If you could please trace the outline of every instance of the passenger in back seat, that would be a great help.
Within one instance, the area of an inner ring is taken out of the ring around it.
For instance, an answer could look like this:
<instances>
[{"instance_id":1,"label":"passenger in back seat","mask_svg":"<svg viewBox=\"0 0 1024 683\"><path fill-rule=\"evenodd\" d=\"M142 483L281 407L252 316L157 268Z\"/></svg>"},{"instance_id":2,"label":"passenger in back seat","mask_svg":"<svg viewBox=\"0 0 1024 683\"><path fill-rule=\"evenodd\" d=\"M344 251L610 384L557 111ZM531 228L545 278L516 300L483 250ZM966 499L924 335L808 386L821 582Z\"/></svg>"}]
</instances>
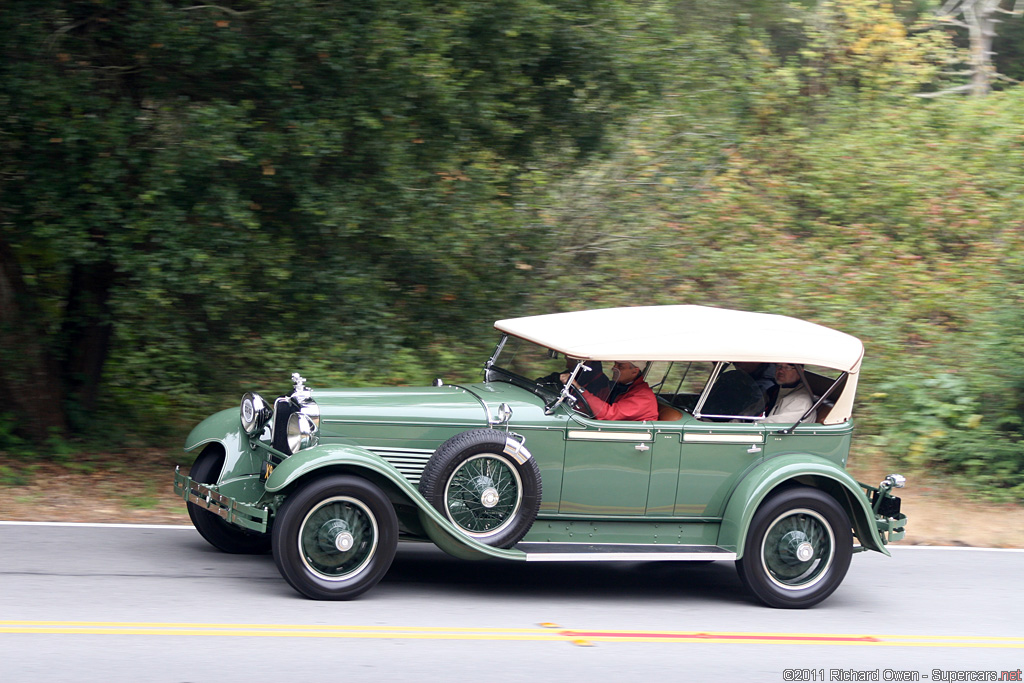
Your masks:
<instances>
[{"instance_id":1,"label":"passenger in back seat","mask_svg":"<svg viewBox=\"0 0 1024 683\"><path fill-rule=\"evenodd\" d=\"M774 376L776 369L775 364L752 362L733 362L734 367L748 374L754 381L766 394L777 386Z\"/></svg>"},{"instance_id":2,"label":"passenger in back seat","mask_svg":"<svg viewBox=\"0 0 1024 683\"><path fill-rule=\"evenodd\" d=\"M796 364L780 363L776 367L775 379L779 386L774 402L767 415L758 421L776 423L795 423L813 406L814 402L813 398L802 382Z\"/></svg>"}]
</instances>

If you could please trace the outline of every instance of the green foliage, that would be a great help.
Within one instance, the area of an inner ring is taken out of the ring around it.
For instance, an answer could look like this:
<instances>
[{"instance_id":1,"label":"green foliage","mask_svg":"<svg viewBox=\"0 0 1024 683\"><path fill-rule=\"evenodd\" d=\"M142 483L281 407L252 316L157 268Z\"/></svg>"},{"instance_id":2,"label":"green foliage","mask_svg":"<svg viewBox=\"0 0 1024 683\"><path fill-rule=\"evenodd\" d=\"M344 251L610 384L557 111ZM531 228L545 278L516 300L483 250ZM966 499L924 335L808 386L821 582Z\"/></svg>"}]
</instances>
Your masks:
<instances>
[{"instance_id":1,"label":"green foliage","mask_svg":"<svg viewBox=\"0 0 1024 683\"><path fill-rule=\"evenodd\" d=\"M223 3L51 0L9 3L0 14L0 366L0 390L9 400L0 416L0 449L27 455L71 452L67 440L39 444L32 435L56 433L103 442L176 440L201 416L235 402L244 390L285 391L294 370L319 387L475 380L494 339L491 323L497 317L599 306L686 302L786 313L843 329L866 341L859 431L911 467L949 469L1003 496L1022 498L1020 442L1024 431L1024 230L1023 89L1012 86L981 100L913 97L945 86L963 57L944 32L912 25L932 8L922 0L877 0L581 3L565 0L339 3L239 0ZM1012 50L999 57L1004 73L1020 71Z\"/></svg>"},{"instance_id":2,"label":"green foliage","mask_svg":"<svg viewBox=\"0 0 1024 683\"><path fill-rule=\"evenodd\" d=\"M965 475L985 488L991 496L1006 500L1024 499L1024 451L1021 446L1023 424L1019 416L1005 417L994 422L986 418L982 398L964 377L943 374L933 378L916 378L884 383L879 386L885 393L882 411L899 410L900 422L889 425L883 442L887 451L914 471L926 471L934 467Z\"/></svg>"},{"instance_id":3,"label":"green foliage","mask_svg":"<svg viewBox=\"0 0 1024 683\"><path fill-rule=\"evenodd\" d=\"M0 466L0 485L6 488L26 486L31 482L31 472L30 468L16 468L8 466Z\"/></svg>"},{"instance_id":4,"label":"green foliage","mask_svg":"<svg viewBox=\"0 0 1024 683\"><path fill-rule=\"evenodd\" d=\"M366 360L400 352L403 360L473 330L496 309L513 310L532 263L548 248L548 234L520 204L537 182L530 165L542 155L552 174L573 167L605 145L606 131L634 102L659 88L644 59L652 43L640 40L635 50L613 49L623 36L658 23L655 9L636 11L624 4L522 0L514 3L393 1L369 4L242 0L221 6L178 2L52 2L15 4L0 15L0 33L6 37L0 62L0 155L0 277L15 295L3 301L5 333L0 342L0 389L12 396L26 428L89 431L98 411L127 411L140 422L163 421L190 395L236 390L247 368L311 357L338 359L338 372L359 381L370 373ZM405 362L388 371L390 381L417 379L424 371ZM18 403L26 385L48 386L50 395Z\"/></svg>"},{"instance_id":5,"label":"green foliage","mask_svg":"<svg viewBox=\"0 0 1024 683\"><path fill-rule=\"evenodd\" d=\"M890 3L874 0L822 0L806 18L806 42L799 54L802 71L810 93L819 97L838 89L854 89L865 99L906 95L936 82L942 70L950 68L958 59L946 33L935 30L926 30L910 34Z\"/></svg>"},{"instance_id":6,"label":"green foliage","mask_svg":"<svg viewBox=\"0 0 1024 683\"><path fill-rule=\"evenodd\" d=\"M853 76L864 65L850 49L835 52L827 70L810 73L796 56L780 57L766 39L750 42L742 60L732 60L733 75L718 102L731 102L732 108L700 108L690 99L663 100L660 108L635 117L620 151L552 190L549 211L571 249L552 258L552 272L562 276L547 298L537 300L537 309L563 307L562 291L578 291L574 306L650 303L699 303L795 315L850 332L866 342L866 358L860 385L860 396L887 393L880 388L897 381L899 399L862 401L855 414L864 422L859 439L879 434L888 454L916 466L910 446L926 447L928 465L960 473L1000 495L1020 498L1022 393L1020 321L1024 200L1024 138L1020 137L1019 112L1024 110L1024 89L1012 89L981 100L951 99L926 100L910 96L934 66L929 50L881 50L880 57L893 62L890 74L909 74L897 90ZM934 396L950 389L931 385L941 373L958 382L955 396ZM879 3L837 3L846 11L882 11ZM830 85L816 90L811 74ZM950 416L951 406L967 412Z\"/></svg>"}]
</instances>

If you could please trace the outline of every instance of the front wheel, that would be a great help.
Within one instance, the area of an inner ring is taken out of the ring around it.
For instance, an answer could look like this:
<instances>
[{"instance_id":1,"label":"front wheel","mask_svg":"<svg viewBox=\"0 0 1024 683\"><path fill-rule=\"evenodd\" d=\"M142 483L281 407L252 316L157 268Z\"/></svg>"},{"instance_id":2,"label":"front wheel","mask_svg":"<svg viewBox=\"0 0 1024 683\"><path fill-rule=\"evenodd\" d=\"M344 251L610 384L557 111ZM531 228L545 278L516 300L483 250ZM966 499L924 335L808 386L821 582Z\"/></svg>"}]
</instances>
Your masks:
<instances>
[{"instance_id":1,"label":"front wheel","mask_svg":"<svg viewBox=\"0 0 1024 683\"><path fill-rule=\"evenodd\" d=\"M807 608L819 603L833 593L845 577L852 555L852 535L850 518L835 499L820 490L801 487L786 490L771 497L757 511L748 530L743 557L736 561L738 573L746 588L768 606L780 608Z\"/></svg>"},{"instance_id":2,"label":"front wheel","mask_svg":"<svg viewBox=\"0 0 1024 683\"><path fill-rule=\"evenodd\" d=\"M323 600L345 600L357 597L377 584L388 570L396 553L398 534L397 516L388 498L378 487L363 479L354 476L332 475L315 481L293 493L280 508L273 530L273 555L280 573L291 586L308 598Z\"/></svg>"}]
</instances>

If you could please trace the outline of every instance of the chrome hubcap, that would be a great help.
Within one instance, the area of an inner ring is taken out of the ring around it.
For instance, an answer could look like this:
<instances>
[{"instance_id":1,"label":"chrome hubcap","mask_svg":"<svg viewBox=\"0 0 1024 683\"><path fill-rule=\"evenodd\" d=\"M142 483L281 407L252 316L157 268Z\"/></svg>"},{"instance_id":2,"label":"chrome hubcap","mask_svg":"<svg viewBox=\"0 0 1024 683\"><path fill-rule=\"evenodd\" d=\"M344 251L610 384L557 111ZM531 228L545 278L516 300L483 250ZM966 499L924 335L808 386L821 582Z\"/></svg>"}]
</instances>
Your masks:
<instances>
[{"instance_id":1,"label":"chrome hubcap","mask_svg":"<svg viewBox=\"0 0 1024 683\"><path fill-rule=\"evenodd\" d=\"M813 546L808 542L802 542L797 546L796 555L797 559L801 562L807 562L813 557L814 553Z\"/></svg>"},{"instance_id":2,"label":"chrome hubcap","mask_svg":"<svg viewBox=\"0 0 1024 683\"><path fill-rule=\"evenodd\" d=\"M345 532L340 534L339 534L335 540L335 547L342 552L350 550L354 544L354 538L351 533Z\"/></svg>"},{"instance_id":3,"label":"chrome hubcap","mask_svg":"<svg viewBox=\"0 0 1024 683\"><path fill-rule=\"evenodd\" d=\"M499 495L497 490L493 487L488 487L483 492L481 496L481 504L486 508L493 508L499 501Z\"/></svg>"}]
</instances>

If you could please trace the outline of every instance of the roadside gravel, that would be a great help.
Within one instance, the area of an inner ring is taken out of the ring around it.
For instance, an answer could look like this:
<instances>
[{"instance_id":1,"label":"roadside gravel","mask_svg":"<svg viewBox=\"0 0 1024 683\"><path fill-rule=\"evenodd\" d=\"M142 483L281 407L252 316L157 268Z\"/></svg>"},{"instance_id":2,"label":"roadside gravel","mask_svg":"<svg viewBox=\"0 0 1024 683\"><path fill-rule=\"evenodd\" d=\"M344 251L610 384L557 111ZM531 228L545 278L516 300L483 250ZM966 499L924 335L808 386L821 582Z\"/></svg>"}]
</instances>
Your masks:
<instances>
[{"instance_id":1,"label":"roadside gravel","mask_svg":"<svg viewBox=\"0 0 1024 683\"><path fill-rule=\"evenodd\" d=\"M0 454L0 521L98 522L190 525L183 501L174 494L172 482L174 466L178 463L187 471L189 456L177 451L136 450L91 460L78 459L62 463L46 462L28 467L11 457ZM900 545L929 545L1024 548L1024 506L974 501L967 492L956 488L952 482L908 472L908 486L899 492L909 521L906 538ZM891 470L875 465L860 468L854 463L850 468L851 474L860 481L876 484Z\"/></svg>"}]
</instances>

